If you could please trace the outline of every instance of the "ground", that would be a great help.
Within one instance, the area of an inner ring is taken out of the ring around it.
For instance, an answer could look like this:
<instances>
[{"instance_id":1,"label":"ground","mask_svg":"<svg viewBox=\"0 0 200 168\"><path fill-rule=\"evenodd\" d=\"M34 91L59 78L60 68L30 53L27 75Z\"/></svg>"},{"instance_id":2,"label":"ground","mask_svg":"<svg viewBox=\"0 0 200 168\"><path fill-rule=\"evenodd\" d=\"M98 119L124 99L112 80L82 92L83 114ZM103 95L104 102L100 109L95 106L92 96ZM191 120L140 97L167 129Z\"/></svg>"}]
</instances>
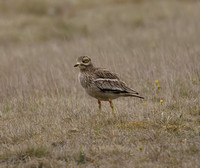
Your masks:
<instances>
[{"instance_id":1,"label":"ground","mask_svg":"<svg viewBox=\"0 0 200 168\"><path fill-rule=\"evenodd\" d=\"M200 46L200 24L199 20L200 12L200 2L193 0L171 0L167 1L153 0L128 0L78 1L59 1L19 0L15 2L9 0L0 2L0 123L0 167L99 167L103 168L140 167L200 167L200 161ZM113 101L115 108L115 113L113 114L108 102L102 102L102 113L98 112L97 100L90 97L84 92L77 79L79 70L73 66L76 62L76 58L81 55L89 55L96 67L103 67L118 73L121 79L146 98L144 100L133 98L120 98Z\"/></svg>"}]
</instances>

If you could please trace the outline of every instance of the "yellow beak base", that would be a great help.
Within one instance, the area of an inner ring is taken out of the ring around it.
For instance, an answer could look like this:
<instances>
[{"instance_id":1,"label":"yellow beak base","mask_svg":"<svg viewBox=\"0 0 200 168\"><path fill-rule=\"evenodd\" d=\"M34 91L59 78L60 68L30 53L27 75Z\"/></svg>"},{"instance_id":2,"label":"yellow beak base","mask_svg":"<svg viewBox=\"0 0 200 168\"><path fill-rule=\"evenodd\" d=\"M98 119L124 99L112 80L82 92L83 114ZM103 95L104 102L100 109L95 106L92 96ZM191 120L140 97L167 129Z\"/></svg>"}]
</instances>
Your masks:
<instances>
[{"instance_id":1,"label":"yellow beak base","mask_svg":"<svg viewBox=\"0 0 200 168\"><path fill-rule=\"evenodd\" d=\"M80 62L76 62L78 63L73 66L75 67L80 66L82 64Z\"/></svg>"}]
</instances>

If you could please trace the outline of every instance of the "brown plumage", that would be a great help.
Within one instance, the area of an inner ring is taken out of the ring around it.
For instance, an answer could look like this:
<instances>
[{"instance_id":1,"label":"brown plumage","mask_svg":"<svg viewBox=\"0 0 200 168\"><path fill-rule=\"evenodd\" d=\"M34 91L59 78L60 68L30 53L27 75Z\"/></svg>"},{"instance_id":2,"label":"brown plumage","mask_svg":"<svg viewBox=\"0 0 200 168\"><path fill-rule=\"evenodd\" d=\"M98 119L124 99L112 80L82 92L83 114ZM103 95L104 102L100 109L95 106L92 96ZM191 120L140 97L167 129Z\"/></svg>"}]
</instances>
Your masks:
<instances>
[{"instance_id":1,"label":"brown plumage","mask_svg":"<svg viewBox=\"0 0 200 168\"><path fill-rule=\"evenodd\" d=\"M82 86L86 91L89 95L97 99L98 99L99 106L99 110L101 110L101 102L99 101L109 101L112 108L113 110L113 105L112 100L117 98L120 97L129 97L127 96L134 97L145 99L137 94L139 93L127 86L126 83L120 80L116 73L114 73L102 68L98 68L94 67L92 63L90 58L87 56L82 56L77 59L77 64L74 65L74 67L80 67L79 80Z\"/></svg>"}]
</instances>

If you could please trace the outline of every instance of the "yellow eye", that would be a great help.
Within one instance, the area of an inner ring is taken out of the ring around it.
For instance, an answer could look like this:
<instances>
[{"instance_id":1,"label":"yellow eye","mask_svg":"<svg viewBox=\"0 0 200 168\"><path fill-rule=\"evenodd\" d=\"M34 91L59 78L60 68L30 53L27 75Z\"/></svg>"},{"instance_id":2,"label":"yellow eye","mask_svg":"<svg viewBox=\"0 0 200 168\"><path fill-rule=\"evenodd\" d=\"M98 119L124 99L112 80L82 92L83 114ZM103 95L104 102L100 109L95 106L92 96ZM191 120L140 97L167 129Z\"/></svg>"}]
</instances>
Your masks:
<instances>
[{"instance_id":1,"label":"yellow eye","mask_svg":"<svg viewBox=\"0 0 200 168\"><path fill-rule=\"evenodd\" d=\"M83 63L88 63L89 61L90 60L87 59L83 60Z\"/></svg>"}]
</instances>

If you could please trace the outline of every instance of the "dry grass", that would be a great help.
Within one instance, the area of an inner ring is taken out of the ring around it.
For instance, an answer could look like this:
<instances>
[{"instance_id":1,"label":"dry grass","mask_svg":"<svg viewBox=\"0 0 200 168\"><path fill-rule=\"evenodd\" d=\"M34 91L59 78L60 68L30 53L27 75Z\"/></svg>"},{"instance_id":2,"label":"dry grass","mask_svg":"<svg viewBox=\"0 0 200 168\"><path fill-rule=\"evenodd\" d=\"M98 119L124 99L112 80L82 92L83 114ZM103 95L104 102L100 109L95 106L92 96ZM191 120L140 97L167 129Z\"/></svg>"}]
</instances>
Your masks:
<instances>
[{"instance_id":1,"label":"dry grass","mask_svg":"<svg viewBox=\"0 0 200 168\"><path fill-rule=\"evenodd\" d=\"M155 167L199 167L200 145L200 45L200 32L199 11L200 3L196 1L177 0L161 1L129 0L125 1L117 0L106 1L104 5L94 1L75 1L44 1L41 5L39 1L35 1L39 7L22 0L16 1L14 5L10 6L11 0L0 2L4 4L0 22L0 101L0 167ZM145 101L128 98L114 100L116 116L113 116L108 103L103 103L102 113L98 115L98 106L95 100L86 95L77 80L78 70L73 68L76 58L85 54L91 56L96 65L106 67L118 73L122 79L145 97ZM154 80L158 80L159 88ZM163 103L159 103L162 98Z\"/></svg>"}]
</instances>

